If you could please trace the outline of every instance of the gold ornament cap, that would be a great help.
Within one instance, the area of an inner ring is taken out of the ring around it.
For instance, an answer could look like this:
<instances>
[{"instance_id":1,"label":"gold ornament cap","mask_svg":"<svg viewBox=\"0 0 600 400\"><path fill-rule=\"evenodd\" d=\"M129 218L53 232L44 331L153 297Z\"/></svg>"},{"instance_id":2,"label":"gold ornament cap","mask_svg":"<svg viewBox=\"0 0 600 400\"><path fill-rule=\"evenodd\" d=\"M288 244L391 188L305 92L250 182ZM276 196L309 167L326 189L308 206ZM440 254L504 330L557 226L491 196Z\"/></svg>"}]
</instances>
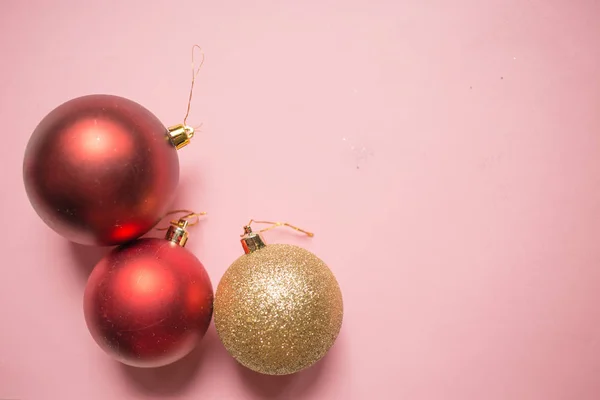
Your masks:
<instances>
[{"instance_id":1,"label":"gold ornament cap","mask_svg":"<svg viewBox=\"0 0 600 400\"><path fill-rule=\"evenodd\" d=\"M242 236L241 243L244 250L245 254L248 254L265 247L266 245L260 233L256 233L252 231L250 225L246 225L244 228L244 235Z\"/></svg>"},{"instance_id":2,"label":"gold ornament cap","mask_svg":"<svg viewBox=\"0 0 600 400\"><path fill-rule=\"evenodd\" d=\"M183 213L186 214L182 216L177 220L170 221L169 226L161 228L156 228L157 230L166 231L165 239L178 245L184 247L188 240L188 233L187 228L195 225L199 223L199 217L206 214L206 212L201 212L199 213L184 209L170 211L167 215L170 215Z\"/></svg>"},{"instance_id":3,"label":"gold ornament cap","mask_svg":"<svg viewBox=\"0 0 600 400\"><path fill-rule=\"evenodd\" d=\"M165 237L165 239L178 245L185 248L188 238L188 233L186 229L189 224L188 220L184 219L179 219L178 221L172 222L167 230Z\"/></svg>"},{"instance_id":4,"label":"gold ornament cap","mask_svg":"<svg viewBox=\"0 0 600 400\"><path fill-rule=\"evenodd\" d=\"M170 127L168 129L169 136L172 143L176 148L178 150L184 147L189 144L195 133L194 128L187 125L182 124L178 124Z\"/></svg>"}]
</instances>

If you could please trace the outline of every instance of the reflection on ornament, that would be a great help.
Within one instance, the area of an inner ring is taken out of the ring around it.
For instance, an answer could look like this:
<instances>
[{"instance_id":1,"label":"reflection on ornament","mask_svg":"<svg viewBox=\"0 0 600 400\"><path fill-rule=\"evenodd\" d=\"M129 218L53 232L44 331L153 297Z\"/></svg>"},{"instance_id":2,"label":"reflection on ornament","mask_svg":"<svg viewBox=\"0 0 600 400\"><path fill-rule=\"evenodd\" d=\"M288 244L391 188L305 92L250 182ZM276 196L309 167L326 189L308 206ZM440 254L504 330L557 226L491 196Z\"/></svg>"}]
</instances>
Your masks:
<instances>
[{"instance_id":1,"label":"reflection on ornament","mask_svg":"<svg viewBox=\"0 0 600 400\"><path fill-rule=\"evenodd\" d=\"M242 244L246 254L237 259L225 273L217 288L214 307L216 329L221 340L231 355L243 365L257 372L272 375L284 375L294 373L312 365L321 359L335 342L341 327L343 316L342 294L334 276L325 263L312 253L298 246L283 244L265 245L260 233L253 233L249 223L245 228ZM313 235L288 224L273 223L270 228L285 225L312 236Z\"/></svg>"},{"instance_id":2,"label":"reflection on ornament","mask_svg":"<svg viewBox=\"0 0 600 400\"><path fill-rule=\"evenodd\" d=\"M86 322L92 336L102 349L117 360L125 364L138 367L155 367L167 365L180 359L192 351L204 335L209 325L212 315L213 289L206 271L198 259L184 248L188 235L186 229L189 219L199 215L190 213L170 225L165 239L141 239L115 249L98 263L89 278L84 295L84 310Z\"/></svg>"}]
</instances>

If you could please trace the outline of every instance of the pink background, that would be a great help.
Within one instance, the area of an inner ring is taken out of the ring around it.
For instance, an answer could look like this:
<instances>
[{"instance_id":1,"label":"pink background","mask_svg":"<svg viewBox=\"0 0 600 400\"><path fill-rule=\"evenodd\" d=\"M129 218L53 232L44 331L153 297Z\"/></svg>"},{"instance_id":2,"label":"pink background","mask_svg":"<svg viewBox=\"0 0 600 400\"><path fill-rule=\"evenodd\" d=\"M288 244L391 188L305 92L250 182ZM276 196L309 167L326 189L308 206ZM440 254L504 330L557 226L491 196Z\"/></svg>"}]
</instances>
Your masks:
<instances>
[{"instance_id":1,"label":"pink background","mask_svg":"<svg viewBox=\"0 0 600 400\"><path fill-rule=\"evenodd\" d=\"M41 399L225 399L596 400L600 398L600 83L600 3L592 0L318 1L29 1L0 1L0 119L3 127L1 199L3 269L0 278L0 398ZM328 356L318 365L293 377L267 378L240 368L225 352L212 327L199 350L178 364L158 370L135 370L113 362L93 343L82 316L82 293L89 270L105 251L68 244L43 225L29 205L22 184L22 156L28 137L41 118L57 105L75 96L103 92L129 97L150 109L168 126L182 121L190 81L190 47L196 42L203 47L207 58L201 73L189 122L205 124L193 144L180 152L182 180L176 205L210 212L187 246L203 261L215 285L229 264L241 254L240 228L250 218L283 219L317 233L312 240L284 230L267 234L268 241L301 244L324 259L336 274L344 294L346 313L340 338Z\"/></svg>"}]
</instances>

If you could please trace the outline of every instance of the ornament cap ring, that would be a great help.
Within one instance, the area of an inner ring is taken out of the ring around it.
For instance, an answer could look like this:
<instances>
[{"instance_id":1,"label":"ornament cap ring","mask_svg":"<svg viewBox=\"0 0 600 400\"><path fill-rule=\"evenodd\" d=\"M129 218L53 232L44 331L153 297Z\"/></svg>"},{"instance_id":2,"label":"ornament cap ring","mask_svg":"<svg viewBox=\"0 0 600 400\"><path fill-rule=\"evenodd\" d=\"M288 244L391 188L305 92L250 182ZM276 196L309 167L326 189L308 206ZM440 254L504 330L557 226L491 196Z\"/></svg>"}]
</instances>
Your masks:
<instances>
[{"instance_id":1,"label":"ornament cap ring","mask_svg":"<svg viewBox=\"0 0 600 400\"><path fill-rule=\"evenodd\" d=\"M171 223L169 227L165 236L165 239L174 243L182 247L186 245L188 238L188 233L186 229L190 223L187 220L182 218L176 222Z\"/></svg>"},{"instance_id":2,"label":"ornament cap ring","mask_svg":"<svg viewBox=\"0 0 600 400\"><path fill-rule=\"evenodd\" d=\"M182 213L186 213L177 220L170 221L169 226L164 228L155 228L158 230L162 231L166 230L165 239L182 247L186 245L189 235L187 229L188 227L196 225L200 222L199 217L206 214L206 212L201 212L199 213L183 209L170 211L167 215Z\"/></svg>"},{"instance_id":3,"label":"ornament cap ring","mask_svg":"<svg viewBox=\"0 0 600 400\"><path fill-rule=\"evenodd\" d=\"M248 254L265 247L266 245L260 233L254 233L251 228L249 224L244 227L244 235L242 236L241 243L244 250L245 254Z\"/></svg>"},{"instance_id":4,"label":"ornament cap ring","mask_svg":"<svg viewBox=\"0 0 600 400\"><path fill-rule=\"evenodd\" d=\"M178 150L188 145L193 137L195 132L194 128L190 126L182 124L178 124L168 128L169 137L171 142L176 148Z\"/></svg>"}]
</instances>

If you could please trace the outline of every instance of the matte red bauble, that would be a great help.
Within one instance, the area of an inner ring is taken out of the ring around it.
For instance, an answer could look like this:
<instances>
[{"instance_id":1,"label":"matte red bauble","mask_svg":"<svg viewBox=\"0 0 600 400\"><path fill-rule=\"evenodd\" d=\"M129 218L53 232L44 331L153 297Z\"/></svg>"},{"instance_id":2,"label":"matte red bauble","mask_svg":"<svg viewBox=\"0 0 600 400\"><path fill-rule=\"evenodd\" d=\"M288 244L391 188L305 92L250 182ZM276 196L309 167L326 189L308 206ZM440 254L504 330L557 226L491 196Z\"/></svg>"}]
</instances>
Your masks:
<instances>
[{"instance_id":1,"label":"matte red bauble","mask_svg":"<svg viewBox=\"0 0 600 400\"><path fill-rule=\"evenodd\" d=\"M84 295L84 310L86 322L92 336L102 349L117 360L125 364L138 367L159 367L175 362L191 352L203 337L209 325L212 315L213 289L206 271L198 259L183 247L186 240L185 221L180 220L179 225L172 225L167 234L167 239L141 239L117 248L100 261L95 267L89 278Z\"/></svg>"},{"instance_id":2,"label":"matte red bauble","mask_svg":"<svg viewBox=\"0 0 600 400\"><path fill-rule=\"evenodd\" d=\"M25 187L29 198L36 212L49 227L67 239L83 244L114 245L125 243L146 233L163 217L172 201L179 178L179 165L177 149L185 146L193 135L193 128L182 125L167 128L147 109L128 99L110 95L90 95L71 100L54 109L42 120L33 133L26 148L23 169Z\"/></svg>"}]
</instances>

